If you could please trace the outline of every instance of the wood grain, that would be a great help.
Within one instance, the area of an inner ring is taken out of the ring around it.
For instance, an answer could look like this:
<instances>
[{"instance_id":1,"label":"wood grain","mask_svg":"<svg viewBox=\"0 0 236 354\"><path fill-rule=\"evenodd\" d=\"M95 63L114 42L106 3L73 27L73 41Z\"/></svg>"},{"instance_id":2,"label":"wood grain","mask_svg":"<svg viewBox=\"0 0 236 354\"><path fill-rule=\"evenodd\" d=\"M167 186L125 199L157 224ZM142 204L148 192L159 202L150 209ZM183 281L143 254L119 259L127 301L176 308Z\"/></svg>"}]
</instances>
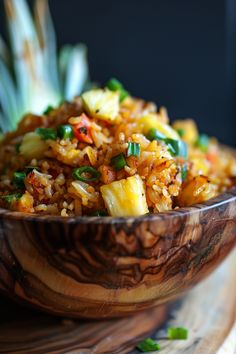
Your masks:
<instances>
[{"instance_id":1,"label":"wood grain","mask_svg":"<svg viewBox=\"0 0 236 354\"><path fill-rule=\"evenodd\" d=\"M236 302L235 272L236 264L236 251L219 267L219 269L206 280L192 290L179 302L171 306L168 316L169 320L160 327L167 314L165 306L150 310L128 318L98 321L70 320L65 320L40 313L36 311L31 311L0 298L1 307L0 328L0 354L63 354L83 354L92 353L97 354L114 353L127 353L138 354L135 345L144 338L150 336L158 339L162 349L157 353L164 354L232 354L236 348L234 338L235 338ZM173 341L159 340L160 337L166 336L166 329L168 325L179 326L186 326L189 330L189 339L185 341Z\"/></svg>"},{"instance_id":2,"label":"wood grain","mask_svg":"<svg viewBox=\"0 0 236 354\"><path fill-rule=\"evenodd\" d=\"M201 205L165 213L134 218L99 218L95 217L71 218L35 216L0 210L0 290L5 294L17 300L55 314L72 317L98 318L123 316L165 303L178 297L208 275L225 257L236 243L236 188Z\"/></svg>"}]
</instances>

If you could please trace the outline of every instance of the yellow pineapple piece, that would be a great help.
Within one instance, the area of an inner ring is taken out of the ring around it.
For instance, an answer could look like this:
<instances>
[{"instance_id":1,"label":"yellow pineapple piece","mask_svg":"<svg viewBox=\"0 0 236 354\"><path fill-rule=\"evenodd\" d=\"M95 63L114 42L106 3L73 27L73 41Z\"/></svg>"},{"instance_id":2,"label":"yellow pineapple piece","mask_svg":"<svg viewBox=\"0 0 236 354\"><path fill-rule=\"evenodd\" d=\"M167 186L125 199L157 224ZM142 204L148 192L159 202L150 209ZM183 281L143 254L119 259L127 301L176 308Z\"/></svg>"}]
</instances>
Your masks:
<instances>
[{"instance_id":1,"label":"yellow pineapple piece","mask_svg":"<svg viewBox=\"0 0 236 354\"><path fill-rule=\"evenodd\" d=\"M24 156L27 160L30 160L34 158L39 159L43 157L44 153L47 149L47 145L45 141L41 139L40 135L34 132L30 132L26 134L25 134L22 142L20 146L20 154Z\"/></svg>"},{"instance_id":2,"label":"yellow pineapple piece","mask_svg":"<svg viewBox=\"0 0 236 354\"><path fill-rule=\"evenodd\" d=\"M140 118L138 122L139 126L145 136L149 131L150 129L154 128L167 137L176 140L180 140L180 138L177 132L169 125L160 121L157 114L153 113L145 115L144 116Z\"/></svg>"},{"instance_id":3,"label":"yellow pineapple piece","mask_svg":"<svg viewBox=\"0 0 236 354\"><path fill-rule=\"evenodd\" d=\"M185 120L177 120L173 123L173 127L176 131L180 130L182 135L181 138L185 141L191 144L193 144L197 141L198 135L198 131L197 127L195 123L192 119L187 119Z\"/></svg>"},{"instance_id":4,"label":"yellow pineapple piece","mask_svg":"<svg viewBox=\"0 0 236 354\"><path fill-rule=\"evenodd\" d=\"M119 112L119 93L111 91L107 89L94 89L84 93L82 96L83 103L88 114L93 117L96 118L107 121L114 121L117 119Z\"/></svg>"},{"instance_id":5,"label":"yellow pineapple piece","mask_svg":"<svg viewBox=\"0 0 236 354\"><path fill-rule=\"evenodd\" d=\"M109 215L116 217L127 216L135 216L142 215L148 213L148 208L144 188L143 181L139 175L135 175L124 179L110 183L111 184L104 185L100 188L103 198L109 213Z\"/></svg>"}]
</instances>

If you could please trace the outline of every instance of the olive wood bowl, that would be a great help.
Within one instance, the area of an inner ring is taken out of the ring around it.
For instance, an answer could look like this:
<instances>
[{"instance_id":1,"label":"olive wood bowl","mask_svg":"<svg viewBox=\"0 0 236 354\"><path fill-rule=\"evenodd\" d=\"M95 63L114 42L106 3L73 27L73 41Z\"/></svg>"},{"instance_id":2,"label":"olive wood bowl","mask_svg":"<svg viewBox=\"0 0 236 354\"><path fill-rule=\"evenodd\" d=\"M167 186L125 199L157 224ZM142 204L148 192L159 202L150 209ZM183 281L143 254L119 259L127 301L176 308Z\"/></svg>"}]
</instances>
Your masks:
<instances>
[{"instance_id":1,"label":"olive wood bowl","mask_svg":"<svg viewBox=\"0 0 236 354\"><path fill-rule=\"evenodd\" d=\"M98 318L124 316L173 300L195 285L210 273L227 255L236 243L236 188L232 188L230 191L204 203L163 213L131 218L91 217L80 217L66 218L55 216L37 216L0 209L0 291L22 303L32 305L42 310L68 317Z\"/></svg>"}]
</instances>

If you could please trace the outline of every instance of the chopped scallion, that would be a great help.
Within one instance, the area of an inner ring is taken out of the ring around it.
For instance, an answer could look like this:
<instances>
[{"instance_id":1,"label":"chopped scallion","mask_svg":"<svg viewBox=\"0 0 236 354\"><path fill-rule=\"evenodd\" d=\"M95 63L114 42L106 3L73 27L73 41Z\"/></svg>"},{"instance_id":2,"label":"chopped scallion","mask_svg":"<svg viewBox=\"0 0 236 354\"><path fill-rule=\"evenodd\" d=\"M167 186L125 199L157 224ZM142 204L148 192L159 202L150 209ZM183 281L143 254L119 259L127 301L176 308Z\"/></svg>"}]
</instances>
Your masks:
<instances>
[{"instance_id":1,"label":"chopped scallion","mask_svg":"<svg viewBox=\"0 0 236 354\"><path fill-rule=\"evenodd\" d=\"M24 172L14 172L13 177L13 183L17 189L18 188L21 189L25 187L24 180L26 176L26 173Z\"/></svg>"},{"instance_id":2,"label":"chopped scallion","mask_svg":"<svg viewBox=\"0 0 236 354\"><path fill-rule=\"evenodd\" d=\"M17 200L18 200L22 197L22 193L16 193L12 194L6 195L0 197L3 200L10 204L14 201Z\"/></svg>"},{"instance_id":3,"label":"chopped scallion","mask_svg":"<svg viewBox=\"0 0 236 354\"><path fill-rule=\"evenodd\" d=\"M60 125L58 128L58 136L62 139L72 139L74 135L72 126L70 125Z\"/></svg>"},{"instance_id":4,"label":"chopped scallion","mask_svg":"<svg viewBox=\"0 0 236 354\"><path fill-rule=\"evenodd\" d=\"M150 338L148 338L144 340L136 346L138 350L140 350L142 352L147 352L156 351L160 350L160 346L157 342Z\"/></svg>"},{"instance_id":5,"label":"chopped scallion","mask_svg":"<svg viewBox=\"0 0 236 354\"><path fill-rule=\"evenodd\" d=\"M35 131L36 133L40 135L43 140L56 140L57 138L57 134L56 130L55 130L52 128L37 128Z\"/></svg>"},{"instance_id":6,"label":"chopped scallion","mask_svg":"<svg viewBox=\"0 0 236 354\"><path fill-rule=\"evenodd\" d=\"M129 142L128 141L128 145L127 156L135 156L139 157L140 155L140 145L139 143Z\"/></svg>"},{"instance_id":7,"label":"chopped scallion","mask_svg":"<svg viewBox=\"0 0 236 354\"><path fill-rule=\"evenodd\" d=\"M181 140L177 140L169 138L164 135L154 128L150 129L146 137L151 141L156 140L164 141L167 144L169 152L170 152L172 156L177 156L187 158L188 154L187 144L183 141Z\"/></svg>"},{"instance_id":8,"label":"chopped scallion","mask_svg":"<svg viewBox=\"0 0 236 354\"><path fill-rule=\"evenodd\" d=\"M113 78L112 78L107 82L106 86L109 90L114 91L119 91L120 95L120 102L121 102L129 95L128 91L126 91L122 84L117 79Z\"/></svg>"},{"instance_id":9,"label":"chopped scallion","mask_svg":"<svg viewBox=\"0 0 236 354\"><path fill-rule=\"evenodd\" d=\"M188 154L187 144L184 141L180 140L176 140L168 138L167 138L164 140L168 147L168 149L172 156L177 156L185 158L187 158Z\"/></svg>"},{"instance_id":10,"label":"chopped scallion","mask_svg":"<svg viewBox=\"0 0 236 354\"><path fill-rule=\"evenodd\" d=\"M182 128L179 128L178 130L177 128L177 132L181 138L184 136L185 132L186 131Z\"/></svg>"},{"instance_id":11,"label":"chopped scallion","mask_svg":"<svg viewBox=\"0 0 236 354\"><path fill-rule=\"evenodd\" d=\"M152 141L155 140L165 140L166 138L166 136L158 131L157 129L153 128L151 128L148 132L146 136L148 140Z\"/></svg>"},{"instance_id":12,"label":"chopped scallion","mask_svg":"<svg viewBox=\"0 0 236 354\"><path fill-rule=\"evenodd\" d=\"M73 177L77 180L79 180L85 182L93 182L99 180L99 179L101 175L99 171L98 171L94 168L90 166L83 166L79 168L75 168L73 171Z\"/></svg>"},{"instance_id":13,"label":"chopped scallion","mask_svg":"<svg viewBox=\"0 0 236 354\"><path fill-rule=\"evenodd\" d=\"M188 339L188 330L186 328L180 327L170 327L167 329L168 339L173 340L184 340Z\"/></svg>"},{"instance_id":14,"label":"chopped scallion","mask_svg":"<svg viewBox=\"0 0 236 354\"><path fill-rule=\"evenodd\" d=\"M200 134L198 137L198 138L195 145L200 148L203 152L207 152L209 144L209 139L208 135L204 134Z\"/></svg>"},{"instance_id":15,"label":"chopped scallion","mask_svg":"<svg viewBox=\"0 0 236 354\"><path fill-rule=\"evenodd\" d=\"M126 161L123 153L122 153L120 154L119 154L111 158L111 163L115 169L116 170L118 171L122 169L126 166Z\"/></svg>"},{"instance_id":16,"label":"chopped scallion","mask_svg":"<svg viewBox=\"0 0 236 354\"><path fill-rule=\"evenodd\" d=\"M51 114L49 113L54 109L53 106L49 105L43 113L45 115Z\"/></svg>"},{"instance_id":17,"label":"chopped scallion","mask_svg":"<svg viewBox=\"0 0 236 354\"><path fill-rule=\"evenodd\" d=\"M188 169L186 165L184 165L181 170L181 174L182 182L185 181L186 177L187 179Z\"/></svg>"}]
</instances>

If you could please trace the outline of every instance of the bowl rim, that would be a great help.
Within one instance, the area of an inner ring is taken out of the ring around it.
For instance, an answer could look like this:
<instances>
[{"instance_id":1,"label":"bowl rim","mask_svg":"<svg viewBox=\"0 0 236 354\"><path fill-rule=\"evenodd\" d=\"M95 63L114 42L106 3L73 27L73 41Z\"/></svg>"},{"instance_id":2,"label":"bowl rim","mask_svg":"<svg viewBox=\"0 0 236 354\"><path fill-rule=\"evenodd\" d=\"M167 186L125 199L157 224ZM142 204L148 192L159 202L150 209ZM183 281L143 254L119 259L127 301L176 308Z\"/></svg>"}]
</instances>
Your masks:
<instances>
[{"instance_id":1,"label":"bowl rim","mask_svg":"<svg viewBox=\"0 0 236 354\"><path fill-rule=\"evenodd\" d=\"M128 224L139 223L147 221L157 221L162 220L168 218L176 218L196 213L203 212L213 209L232 202L236 200L236 186L231 188L225 192L220 194L215 197L208 200L202 203L195 204L190 206L176 209L164 212L153 214L145 214L140 216L118 217L104 216L106 217L96 216L74 216L64 217L59 215L41 214L34 214L26 213L15 211L10 211L7 209L0 208L0 220L5 219L27 221L44 222L49 223L51 222L87 224L105 224L109 225L125 223Z\"/></svg>"}]
</instances>

